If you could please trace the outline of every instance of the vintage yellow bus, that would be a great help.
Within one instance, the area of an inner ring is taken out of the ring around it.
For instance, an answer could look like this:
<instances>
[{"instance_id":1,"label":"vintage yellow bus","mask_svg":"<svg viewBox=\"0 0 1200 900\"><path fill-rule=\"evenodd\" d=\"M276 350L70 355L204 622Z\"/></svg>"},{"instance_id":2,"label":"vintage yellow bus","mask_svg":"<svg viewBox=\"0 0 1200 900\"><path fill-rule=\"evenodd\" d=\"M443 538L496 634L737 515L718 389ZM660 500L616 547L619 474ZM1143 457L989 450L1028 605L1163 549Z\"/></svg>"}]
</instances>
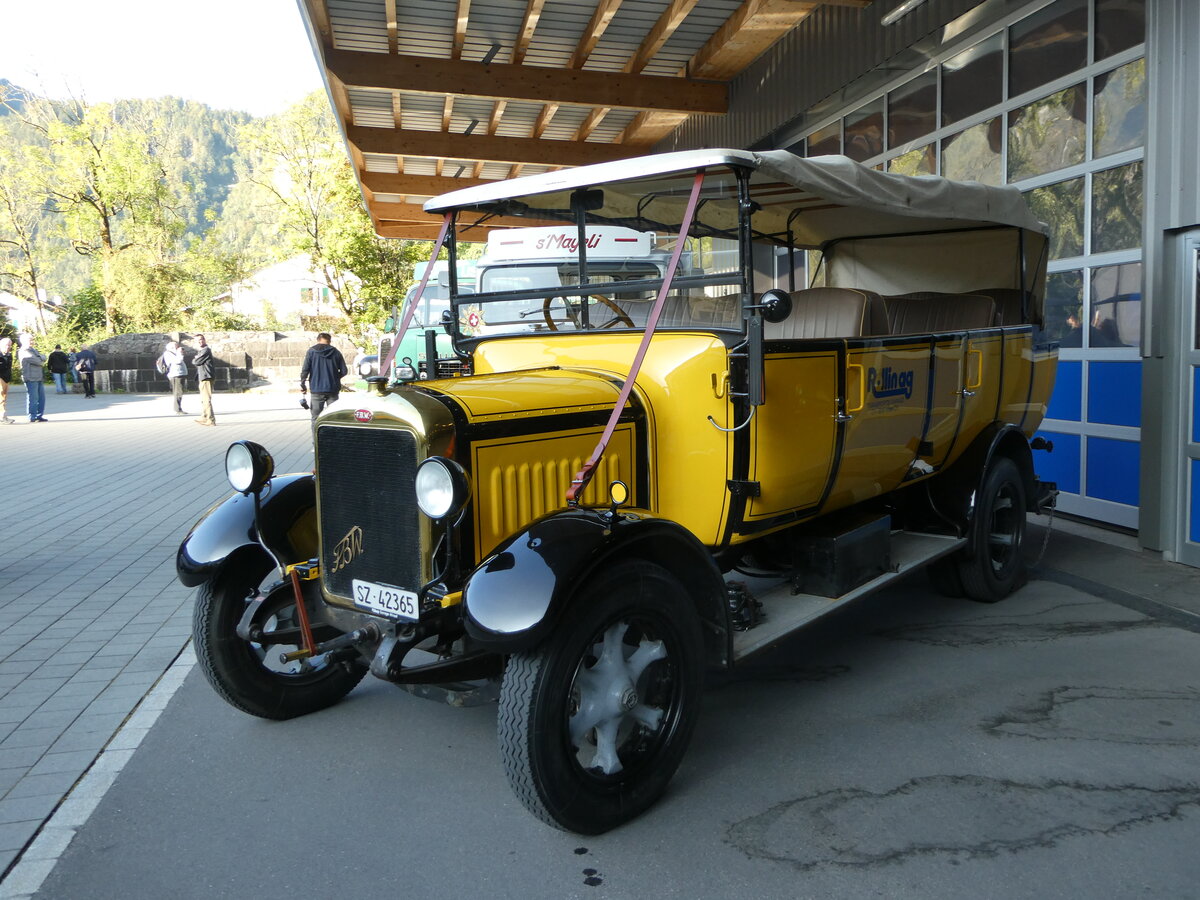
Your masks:
<instances>
[{"instance_id":1,"label":"vintage yellow bus","mask_svg":"<svg viewBox=\"0 0 1200 900\"><path fill-rule=\"evenodd\" d=\"M226 465L235 494L199 521L178 552L179 578L198 590L194 640L203 671L224 699L250 714L281 719L319 709L343 697L366 673L460 704L499 699L499 741L511 785L530 812L552 825L581 832L603 832L639 814L660 796L682 757L694 725L705 665L730 666L816 618L924 565L941 591L994 602L1021 585L1026 514L1046 509L1056 491L1036 477L1033 440L1053 386L1057 349L1040 334L1048 240L1016 190L880 173L840 157L803 159L784 152L713 150L658 155L477 186L432 200L425 208L444 217L455 377L398 382L385 378L329 407L316 423L314 473L275 476L269 452L247 441L230 446ZM470 292L456 286L455 240L470 240L494 216L525 219L529 227L496 232Z\"/></svg>"}]
</instances>

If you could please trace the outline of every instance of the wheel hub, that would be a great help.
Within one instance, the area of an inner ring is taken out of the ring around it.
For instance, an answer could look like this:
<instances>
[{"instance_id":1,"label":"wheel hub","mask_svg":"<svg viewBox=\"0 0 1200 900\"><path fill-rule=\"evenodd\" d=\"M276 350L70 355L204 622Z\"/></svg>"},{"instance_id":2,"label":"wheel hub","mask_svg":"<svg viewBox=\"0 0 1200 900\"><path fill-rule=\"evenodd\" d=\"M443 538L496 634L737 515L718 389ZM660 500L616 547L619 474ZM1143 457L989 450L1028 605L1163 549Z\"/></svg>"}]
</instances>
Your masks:
<instances>
[{"instance_id":1,"label":"wheel hub","mask_svg":"<svg viewBox=\"0 0 1200 900\"><path fill-rule=\"evenodd\" d=\"M664 710L644 704L636 686L650 663L668 657L664 642L644 638L636 645L625 643L628 622L618 622L607 629L592 648L593 662L581 661L576 673L573 687L574 701L568 723L571 742L581 753L580 765L588 769L597 769L605 775L617 774L624 767L617 753L639 730L655 731L661 723Z\"/></svg>"}]
</instances>

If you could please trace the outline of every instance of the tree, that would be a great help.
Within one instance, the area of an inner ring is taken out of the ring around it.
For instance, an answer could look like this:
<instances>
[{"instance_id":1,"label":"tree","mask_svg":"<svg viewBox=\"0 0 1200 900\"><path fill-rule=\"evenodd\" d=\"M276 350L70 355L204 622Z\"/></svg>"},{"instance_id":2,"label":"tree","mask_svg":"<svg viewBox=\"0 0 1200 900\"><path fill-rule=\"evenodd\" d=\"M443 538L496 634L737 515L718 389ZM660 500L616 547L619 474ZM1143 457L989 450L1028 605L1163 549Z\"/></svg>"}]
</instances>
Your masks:
<instances>
[{"instance_id":1,"label":"tree","mask_svg":"<svg viewBox=\"0 0 1200 900\"><path fill-rule=\"evenodd\" d=\"M42 298L42 274L50 252L40 230L44 218L45 196L30 186L44 182L44 173L41 169L42 161L38 156L21 153L13 144L6 140L0 143L0 287L32 303L37 312L40 332L47 331Z\"/></svg>"}]
</instances>

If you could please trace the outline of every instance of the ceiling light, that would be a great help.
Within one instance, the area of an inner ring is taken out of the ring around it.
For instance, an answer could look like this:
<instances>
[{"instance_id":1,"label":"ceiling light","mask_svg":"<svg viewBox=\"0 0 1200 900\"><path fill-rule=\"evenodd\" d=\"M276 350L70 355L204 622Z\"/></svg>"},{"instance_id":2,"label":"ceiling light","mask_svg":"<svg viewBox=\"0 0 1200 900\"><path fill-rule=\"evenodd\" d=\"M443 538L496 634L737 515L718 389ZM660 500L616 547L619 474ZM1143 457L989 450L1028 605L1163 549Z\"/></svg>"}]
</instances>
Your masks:
<instances>
[{"instance_id":1,"label":"ceiling light","mask_svg":"<svg viewBox=\"0 0 1200 900\"><path fill-rule=\"evenodd\" d=\"M882 17L881 21L881 25L888 26L893 24L919 6L923 4L927 0L905 0L900 5Z\"/></svg>"}]
</instances>

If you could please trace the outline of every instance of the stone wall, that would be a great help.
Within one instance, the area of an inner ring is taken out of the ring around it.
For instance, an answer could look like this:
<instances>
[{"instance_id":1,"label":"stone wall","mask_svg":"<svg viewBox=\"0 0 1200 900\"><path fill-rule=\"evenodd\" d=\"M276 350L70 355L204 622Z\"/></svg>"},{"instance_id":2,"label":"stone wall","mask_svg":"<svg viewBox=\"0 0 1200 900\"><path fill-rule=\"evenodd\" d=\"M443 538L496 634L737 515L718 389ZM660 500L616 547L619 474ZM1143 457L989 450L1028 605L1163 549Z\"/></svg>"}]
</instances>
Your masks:
<instances>
[{"instance_id":1,"label":"stone wall","mask_svg":"<svg viewBox=\"0 0 1200 900\"><path fill-rule=\"evenodd\" d=\"M300 370L306 350L317 341L314 332L291 331L287 332L205 332L214 361L214 391L243 391L254 388L297 389ZM120 335L91 345L97 357L96 388L105 392L152 393L170 393L170 380L156 371L155 362L169 340L177 340L182 344L189 371L187 383L189 389L196 389L196 380L193 359L198 347L192 333L173 333ZM345 356L348 368L352 366L357 350L347 338L334 336L333 343ZM354 381L352 372L345 380Z\"/></svg>"}]
</instances>

